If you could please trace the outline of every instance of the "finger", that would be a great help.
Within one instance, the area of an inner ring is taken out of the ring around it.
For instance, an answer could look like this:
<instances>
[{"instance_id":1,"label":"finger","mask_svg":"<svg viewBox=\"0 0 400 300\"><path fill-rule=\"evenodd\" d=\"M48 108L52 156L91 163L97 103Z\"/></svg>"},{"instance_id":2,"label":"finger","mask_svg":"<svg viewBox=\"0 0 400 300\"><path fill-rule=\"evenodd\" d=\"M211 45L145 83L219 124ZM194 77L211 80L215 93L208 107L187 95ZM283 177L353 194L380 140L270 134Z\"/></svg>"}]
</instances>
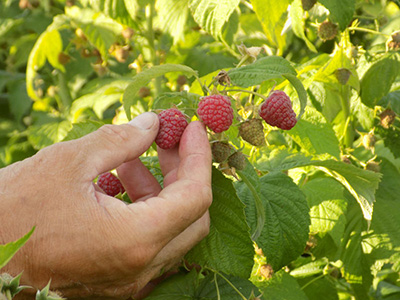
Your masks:
<instances>
[{"instance_id":1,"label":"finger","mask_svg":"<svg viewBox=\"0 0 400 300\"><path fill-rule=\"evenodd\" d=\"M177 146L171 149L165 150L158 147L158 149L157 149L160 165L164 177L168 175L171 171L177 169L179 165L180 160L179 153L179 145L177 145Z\"/></svg>"},{"instance_id":2,"label":"finger","mask_svg":"<svg viewBox=\"0 0 400 300\"><path fill-rule=\"evenodd\" d=\"M141 290L134 296L134 299L142 299L150 293L155 288L157 284L170 274L174 273L173 271L164 273L161 277L158 277L160 270L170 270L175 267L181 260L184 255L204 238L208 234L209 230L210 221L208 212L191 225L164 247L157 255L152 262L151 266L152 274L150 274L150 278L156 278L151 281Z\"/></svg>"},{"instance_id":3,"label":"finger","mask_svg":"<svg viewBox=\"0 0 400 300\"><path fill-rule=\"evenodd\" d=\"M73 153L77 153L76 158L80 166L79 170L82 177L91 181L98 175L115 168L126 162L130 161L138 157L150 147L156 136L158 131L158 118L156 114L148 112L135 118L127 124L119 125L105 125L96 131L82 138L69 142L68 146L73 149Z\"/></svg>"},{"instance_id":4,"label":"finger","mask_svg":"<svg viewBox=\"0 0 400 300\"><path fill-rule=\"evenodd\" d=\"M143 234L148 237L153 238L155 243L165 244L204 214L210 205L212 200L211 183L211 153L207 135L203 126L200 122L191 122L185 131L180 142L180 164L176 176L177 180L169 185L161 191L158 197L148 199L145 206L135 206L135 203L128 206L132 211L132 213L142 217L143 227L144 229ZM157 220L157 234L154 234L154 220Z\"/></svg>"},{"instance_id":5,"label":"finger","mask_svg":"<svg viewBox=\"0 0 400 300\"><path fill-rule=\"evenodd\" d=\"M117 170L118 175L129 197L132 202L145 200L151 197L157 196L161 190L161 187L157 180L141 161L138 158L131 161L122 164Z\"/></svg>"},{"instance_id":6,"label":"finger","mask_svg":"<svg viewBox=\"0 0 400 300\"><path fill-rule=\"evenodd\" d=\"M158 153L160 165L164 179L164 187L168 186L172 182L176 181L176 177L180 161L179 152L179 148L178 146L171 149L166 150L159 148L158 149Z\"/></svg>"},{"instance_id":7,"label":"finger","mask_svg":"<svg viewBox=\"0 0 400 300\"><path fill-rule=\"evenodd\" d=\"M159 253L156 257L154 261L163 264L163 268L167 270L175 266L178 261L188 252L203 239L208 235L210 227L210 219L208 210L202 217L193 223L188 227L184 231L169 242Z\"/></svg>"}]
</instances>

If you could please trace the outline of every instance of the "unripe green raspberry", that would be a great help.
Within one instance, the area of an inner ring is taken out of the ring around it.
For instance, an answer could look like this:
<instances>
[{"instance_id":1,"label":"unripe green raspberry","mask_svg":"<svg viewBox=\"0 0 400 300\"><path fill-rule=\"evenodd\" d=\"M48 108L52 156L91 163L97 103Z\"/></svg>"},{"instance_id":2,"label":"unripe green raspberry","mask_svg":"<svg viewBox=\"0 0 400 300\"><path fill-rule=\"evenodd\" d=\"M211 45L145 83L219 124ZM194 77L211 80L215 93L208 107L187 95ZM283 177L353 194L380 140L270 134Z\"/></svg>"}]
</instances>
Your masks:
<instances>
[{"instance_id":1,"label":"unripe green raspberry","mask_svg":"<svg viewBox=\"0 0 400 300\"><path fill-rule=\"evenodd\" d=\"M238 151L234 153L228 158L228 163L229 167L234 168L237 170L242 170L246 168L247 162L246 158L243 153L242 153Z\"/></svg>"},{"instance_id":2,"label":"unripe green raspberry","mask_svg":"<svg viewBox=\"0 0 400 300\"><path fill-rule=\"evenodd\" d=\"M373 149L375 145L376 141L376 139L373 133L370 132L370 133L364 135L362 141L364 147L369 150Z\"/></svg>"},{"instance_id":3,"label":"unripe green raspberry","mask_svg":"<svg viewBox=\"0 0 400 300\"><path fill-rule=\"evenodd\" d=\"M338 26L330 21L325 21L319 25L318 31L318 35L323 41L330 40L334 39L338 33Z\"/></svg>"},{"instance_id":4,"label":"unripe green raspberry","mask_svg":"<svg viewBox=\"0 0 400 300\"><path fill-rule=\"evenodd\" d=\"M232 149L228 142L217 141L215 142L213 142L211 146L212 154L214 161L218 163L221 163L227 160L230 155L232 151Z\"/></svg>"},{"instance_id":5,"label":"unripe green raspberry","mask_svg":"<svg viewBox=\"0 0 400 300\"><path fill-rule=\"evenodd\" d=\"M344 68L338 68L334 73L336 78L340 84L345 85L348 81L350 77L351 73L352 72L348 69Z\"/></svg>"},{"instance_id":6,"label":"unripe green raspberry","mask_svg":"<svg viewBox=\"0 0 400 300\"><path fill-rule=\"evenodd\" d=\"M301 3L302 1L302 6L305 11L307 11L311 9L316 3L318 1L314 0L302 0Z\"/></svg>"},{"instance_id":7,"label":"unripe green raspberry","mask_svg":"<svg viewBox=\"0 0 400 300\"><path fill-rule=\"evenodd\" d=\"M242 138L242 139L255 146L261 146L265 144L265 140L262 121L261 119L251 119L244 122L239 125L239 133Z\"/></svg>"}]
</instances>

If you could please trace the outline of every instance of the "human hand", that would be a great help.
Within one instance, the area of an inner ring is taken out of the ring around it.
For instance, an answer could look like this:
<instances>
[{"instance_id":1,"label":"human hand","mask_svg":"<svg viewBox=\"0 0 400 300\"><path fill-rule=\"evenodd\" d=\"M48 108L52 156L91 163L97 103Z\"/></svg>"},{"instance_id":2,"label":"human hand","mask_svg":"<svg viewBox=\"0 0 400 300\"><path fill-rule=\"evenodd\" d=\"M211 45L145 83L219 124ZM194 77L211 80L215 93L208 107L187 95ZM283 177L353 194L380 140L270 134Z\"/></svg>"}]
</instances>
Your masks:
<instances>
[{"instance_id":1,"label":"human hand","mask_svg":"<svg viewBox=\"0 0 400 300\"><path fill-rule=\"evenodd\" d=\"M190 122L182 137L179 146L169 150L159 150L159 159L164 178L164 189L160 187L157 181L138 158L154 142L158 129L158 119L154 113L144 113L129 124L119 125L107 125L81 139L55 144L40 151L32 157L0 170L0 244L16 240L36 225L35 231L31 237L2 271L15 275L23 271L21 283L42 289L51 278L51 289L58 290L69 299L79 298L92 299L125 299L141 290L148 282L176 264L186 252L207 235L209 228L208 208L211 203L211 154L205 129L200 122ZM128 205L117 199L106 195L92 182L96 176L116 167L120 179L133 203Z\"/></svg>"}]
</instances>

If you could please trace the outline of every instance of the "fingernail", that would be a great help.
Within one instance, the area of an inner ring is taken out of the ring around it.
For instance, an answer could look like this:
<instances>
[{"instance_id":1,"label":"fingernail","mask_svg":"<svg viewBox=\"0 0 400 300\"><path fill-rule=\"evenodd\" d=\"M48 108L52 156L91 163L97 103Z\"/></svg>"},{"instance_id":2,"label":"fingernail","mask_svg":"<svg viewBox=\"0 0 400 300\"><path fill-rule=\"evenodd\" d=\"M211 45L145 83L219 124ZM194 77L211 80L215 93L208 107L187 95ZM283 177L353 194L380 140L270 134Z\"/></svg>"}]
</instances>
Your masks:
<instances>
[{"instance_id":1,"label":"fingernail","mask_svg":"<svg viewBox=\"0 0 400 300\"><path fill-rule=\"evenodd\" d=\"M136 117L127 123L129 124L136 127L141 129L146 130L150 129L154 124L158 118L156 114L151 112L146 112Z\"/></svg>"}]
</instances>

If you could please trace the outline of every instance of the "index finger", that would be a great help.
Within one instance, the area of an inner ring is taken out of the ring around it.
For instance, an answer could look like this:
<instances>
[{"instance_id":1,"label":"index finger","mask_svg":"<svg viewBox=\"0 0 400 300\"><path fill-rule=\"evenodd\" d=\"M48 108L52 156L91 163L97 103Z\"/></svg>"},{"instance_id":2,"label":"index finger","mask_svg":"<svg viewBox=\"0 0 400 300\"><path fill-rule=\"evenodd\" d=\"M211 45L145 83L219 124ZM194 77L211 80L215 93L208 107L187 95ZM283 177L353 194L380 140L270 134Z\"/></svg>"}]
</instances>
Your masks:
<instances>
[{"instance_id":1,"label":"index finger","mask_svg":"<svg viewBox=\"0 0 400 300\"><path fill-rule=\"evenodd\" d=\"M176 181L170 184L160 192L158 196L147 199L141 208L135 206L135 203L131 204L132 213L137 214L142 220L145 229L148 233L143 233L156 239L155 243L160 243L165 244L182 232L190 225L204 215L212 201L211 176L211 165L212 163L211 152L206 131L202 123L198 122L191 122L186 129L181 139L179 149L180 164L178 168Z\"/></svg>"}]
</instances>

